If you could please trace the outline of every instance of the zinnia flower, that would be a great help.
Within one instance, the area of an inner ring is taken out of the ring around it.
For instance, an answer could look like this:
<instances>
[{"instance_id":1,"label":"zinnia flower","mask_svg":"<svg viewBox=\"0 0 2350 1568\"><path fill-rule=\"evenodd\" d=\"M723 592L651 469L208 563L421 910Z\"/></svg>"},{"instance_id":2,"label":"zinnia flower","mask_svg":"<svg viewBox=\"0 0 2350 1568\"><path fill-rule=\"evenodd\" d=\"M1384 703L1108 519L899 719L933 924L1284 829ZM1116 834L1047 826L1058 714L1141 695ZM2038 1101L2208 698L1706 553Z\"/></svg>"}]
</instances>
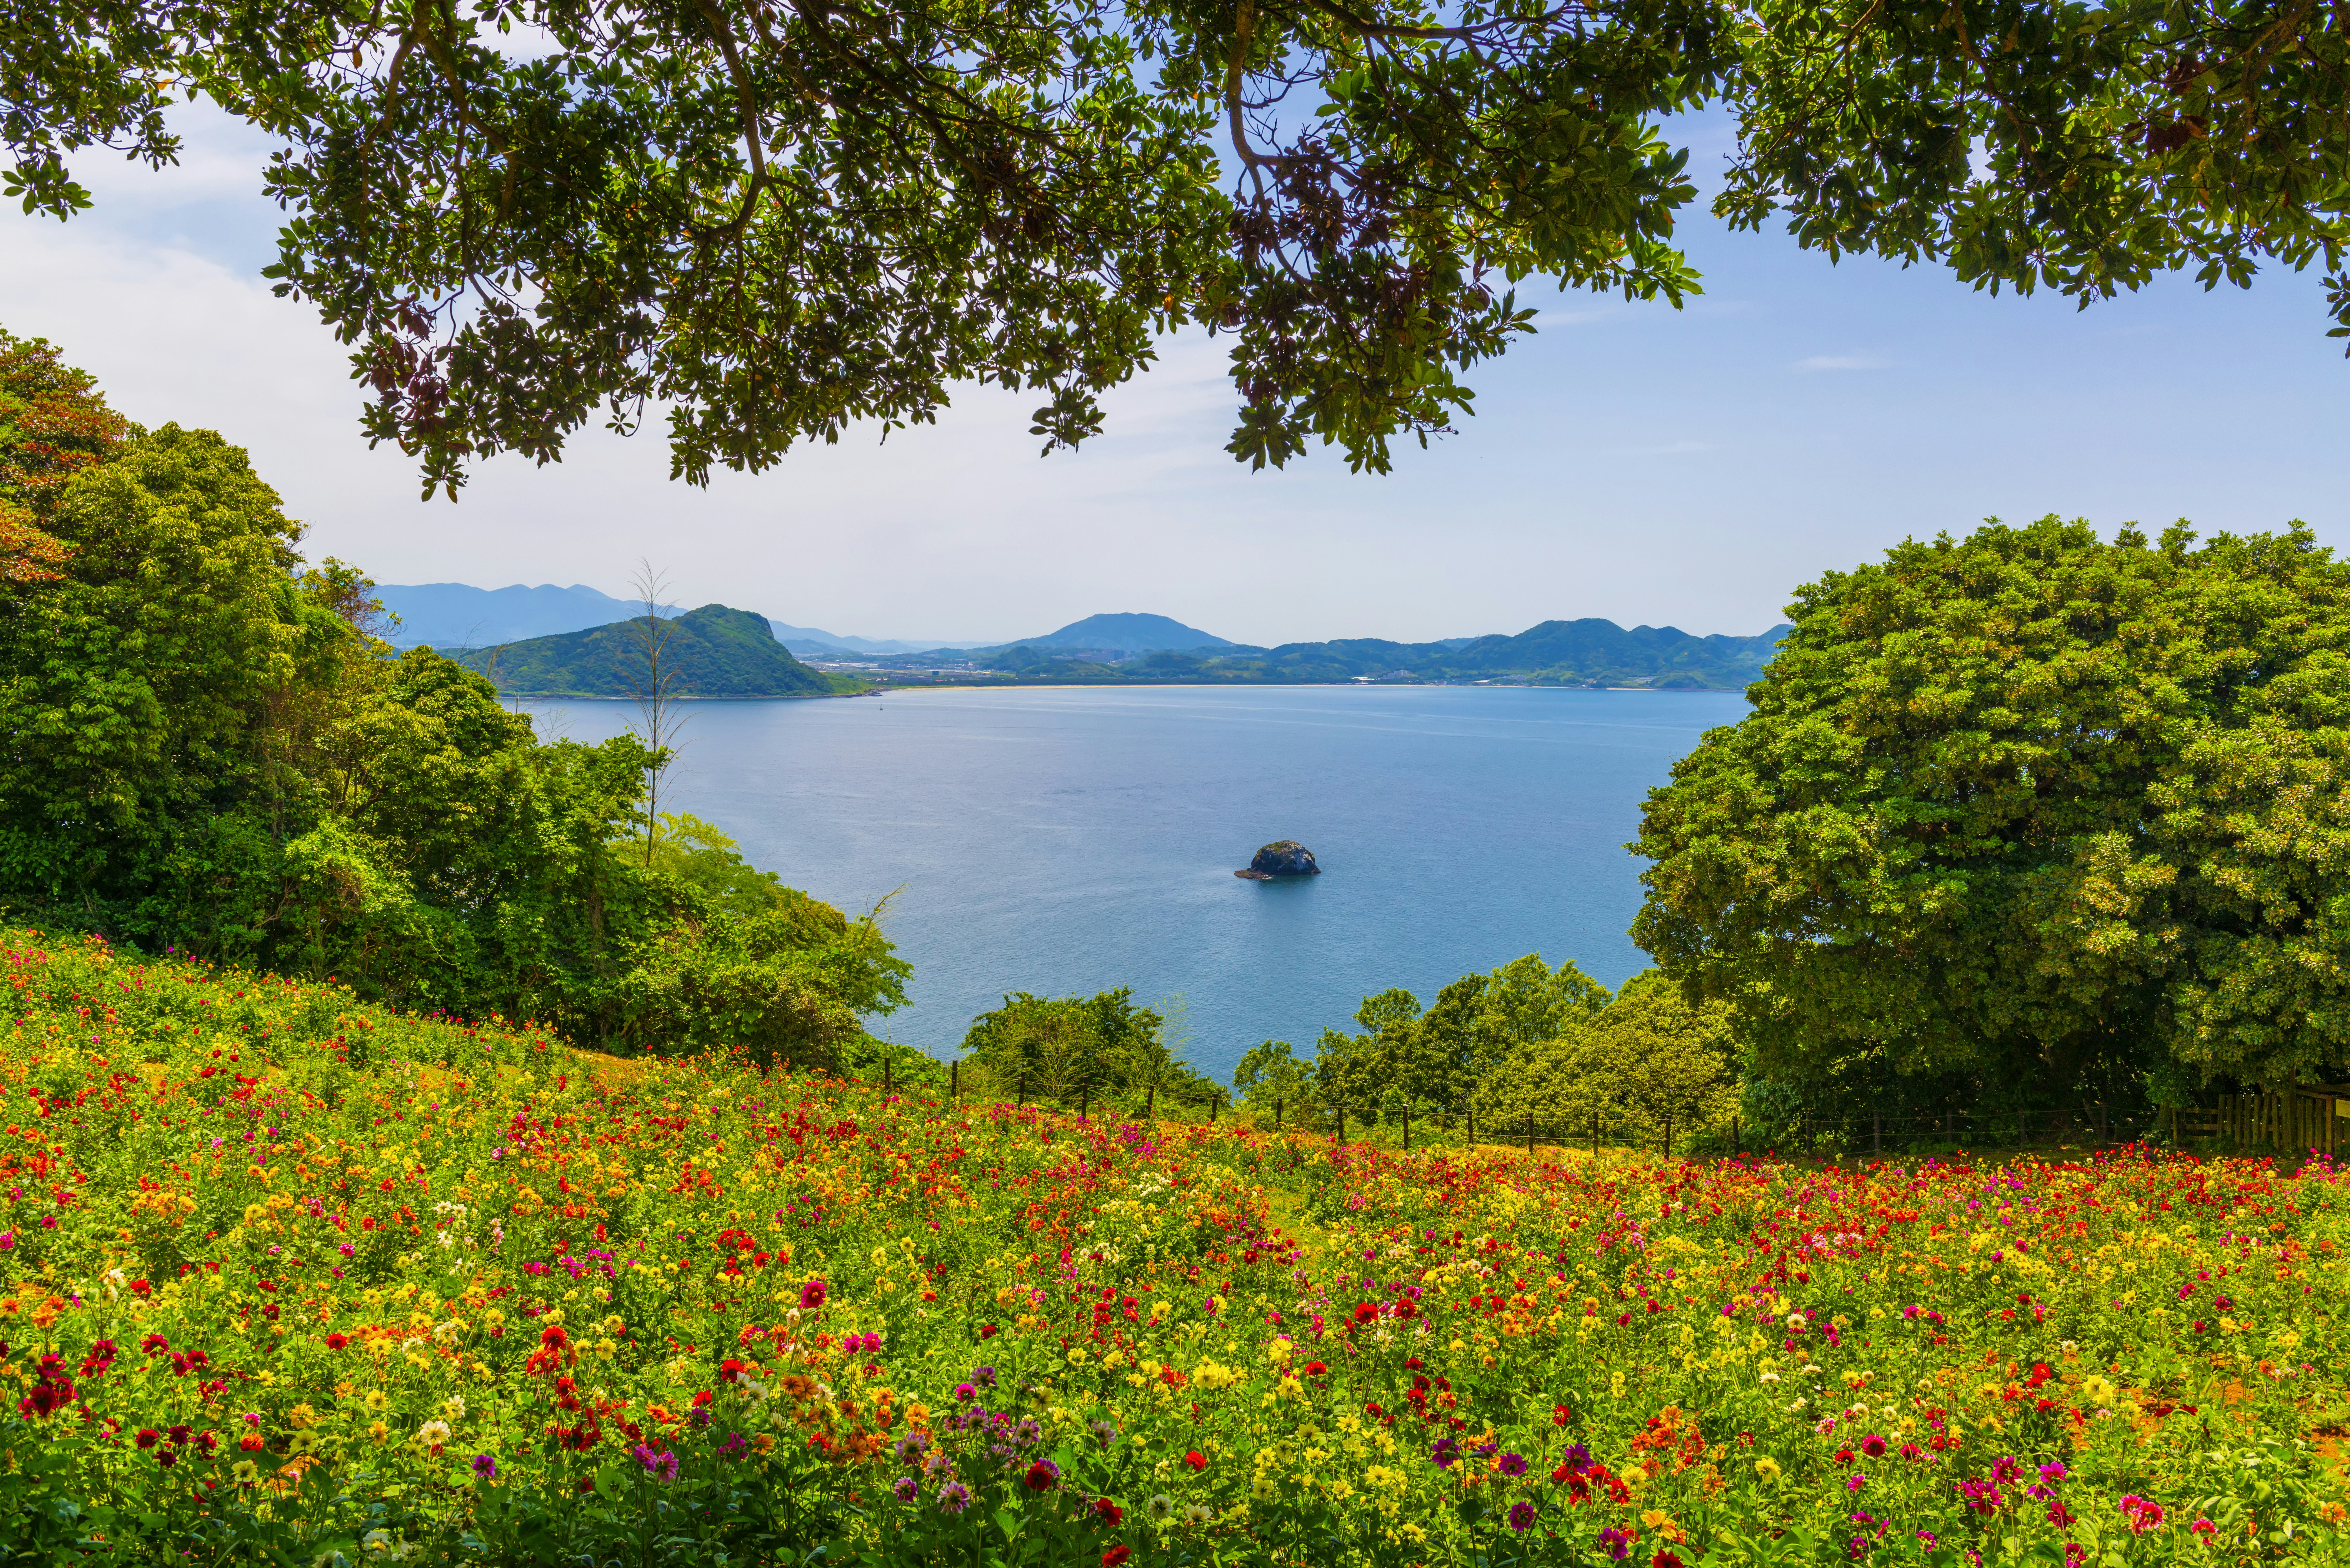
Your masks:
<instances>
[{"instance_id":1,"label":"zinnia flower","mask_svg":"<svg viewBox=\"0 0 2350 1568\"><path fill-rule=\"evenodd\" d=\"M1531 1528L1536 1517L1537 1510L1531 1501L1520 1501L1508 1511L1507 1522L1512 1531L1522 1533Z\"/></svg>"},{"instance_id":2,"label":"zinnia flower","mask_svg":"<svg viewBox=\"0 0 2350 1568\"><path fill-rule=\"evenodd\" d=\"M497 1472L497 1467L494 1459L491 1455L484 1453L476 1456L472 1462L472 1469L474 1474L485 1480L494 1479Z\"/></svg>"},{"instance_id":3,"label":"zinnia flower","mask_svg":"<svg viewBox=\"0 0 2350 1568\"><path fill-rule=\"evenodd\" d=\"M1023 1482L1031 1490L1041 1493L1051 1490L1057 1484L1060 1475L1057 1465L1048 1459L1040 1459L1035 1461L1023 1475Z\"/></svg>"}]
</instances>

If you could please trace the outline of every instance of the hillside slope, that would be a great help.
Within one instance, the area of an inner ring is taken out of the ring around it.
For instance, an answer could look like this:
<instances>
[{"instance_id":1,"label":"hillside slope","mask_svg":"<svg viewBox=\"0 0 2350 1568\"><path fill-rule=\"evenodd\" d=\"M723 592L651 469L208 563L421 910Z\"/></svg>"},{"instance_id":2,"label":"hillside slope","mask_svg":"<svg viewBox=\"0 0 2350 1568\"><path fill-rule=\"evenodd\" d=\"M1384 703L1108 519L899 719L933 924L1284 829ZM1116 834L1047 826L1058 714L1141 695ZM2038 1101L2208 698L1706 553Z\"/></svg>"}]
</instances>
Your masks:
<instances>
[{"instance_id":1,"label":"hillside slope","mask_svg":"<svg viewBox=\"0 0 2350 1568\"><path fill-rule=\"evenodd\" d=\"M844 676L827 675L803 663L776 639L765 617L711 603L665 623L670 638L666 656L676 672L671 695L689 698L752 699L845 695L862 690L862 684ZM512 642L458 655L458 660L489 676L504 693L515 696L626 699L637 695L642 664L642 617L575 632Z\"/></svg>"}]
</instances>

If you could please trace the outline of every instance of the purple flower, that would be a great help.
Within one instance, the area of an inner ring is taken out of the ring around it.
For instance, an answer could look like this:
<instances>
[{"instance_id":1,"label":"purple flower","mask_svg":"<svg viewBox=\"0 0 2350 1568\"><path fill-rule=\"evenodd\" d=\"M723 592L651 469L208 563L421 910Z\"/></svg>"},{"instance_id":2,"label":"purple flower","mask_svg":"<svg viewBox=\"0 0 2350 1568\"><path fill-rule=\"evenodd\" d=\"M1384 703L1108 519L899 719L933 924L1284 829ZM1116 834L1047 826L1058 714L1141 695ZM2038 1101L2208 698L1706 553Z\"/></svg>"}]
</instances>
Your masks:
<instances>
[{"instance_id":1,"label":"purple flower","mask_svg":"<svg viewBox=\"0 0 2350 1568\"><path fill-rule=\"evenodd\" d=\"M916 1501L919 1492L918 1484L912 1476L901 1476L892 1484L892 1492L900 1503L910 1503Z\"/></svg>"},{"instance_id":2,"label":"purple flower","mask_svg":"<svg viewBox=\"0 0 2350 1568\"><path fill-rule=\"evenodd\" d=\"M1440 1468L1448 1469L1461 1458L1460 1446L1453 1438L1448 1436L1439 1439L1430 1449L1430 1459Z\"/></svg>"},{"instance_id":3,"label":"purple flower","mask_svg":"<svg viewBox=\"0 0 2350 1568\"><path fill-rule=\"evenodd\" d=\"M1597 1546L1616 1561L1623 1561L1629 1553L1629 1539L1621 1532L1612 1528L1602 1530L1597 1540Z\"/></svg>"},{"instance_id":4,"label":"purple flower","mask_svg":"<svg viewBox=\"0 0 2350 1568\"><path fill-rule=\"evenodd\" d=\"M1512 1530L1522 1533L1531 1528L1537 1515L1535 1505L1529 1501L1522 1501L1511 1507L1507 1516L1507 1522Z\"/></svg>"},{"instance_id":5,"label":"purple flower","mask_svg":"<svg viewBox=\"0 0 2350 1568\"><path fill-rule=\"evenodd\" d=\"M951 1480L941 1486L936 1495L937 1505L950 1515L959 1515L970 1505L972 1495L968 1488L961 1481Z\"/></svg>"},{"instance_id":6,"label":"purple flower","mask_svg":"<svg viewBox=\"0 0 2350 1568\"><path fill-rule=\"evenodd\" d=\"M2068 1468L2061 1461L2053 1460L2039 1467L2039 1476L2043 1482L2053 1485L2064 1480L2069 1473Z\"/></svg>"},{"instance_id":7,"label":"purple flower","mask_svg":"<svg viewBox=\"0 0 2350 1568\"><path fill-rule=\"evenodd\" d=\"M485 1480L494 1479L497 1472L497 1466L493 1457L485 1453L476 1456L472 1462L472 1469L474 1474Z\"/></svg>"},{"instance_id":8,"label":"purple flower","mask_svg":"<svg viewBox=\"0 0 2350 1568\"><path fill-rule=\"evenodd\" d=\"M1591 1467L1592 1456L1586 1446L1578 1442L1569 1446L1564 1457L1564 1462L1571 1470L1579 1471L1586 1470Z\"/></svg>"},{"instance_id":9,"label":"purple flower","mask_svg":"<svg viewBox=\"0 0 2350 1568\"><path fill-rule=\"evenodd\" d=\"M820 1309L825 1303L828 1287L822 1279L811 1279L802 1286L799 1297L799 1307L806 1312Z\"/></svg>"},{"instance_id":10,"label":"purple flower","mask_svg":"<svg viewBox=\"0 0 2350 1568\"><path fill-rule=\"evenodd\" d=\"M1526 1459L1514 1452L1508 1452L1502 1455L1498 1461L1498 1469L1502 1475L1513 1478L1526 1475L1529 1467Z\"/></svg>"},{"instance_id":11,"label":"purple flower","mask_svg":"<svg viewBox=\"0 0 2350 1568\"><path fill-rule=\"evenodd\" d=\"M992 1388L996 1386L997 1378L996 1369L991 1366L983 1366L974 1370L973 1380L980 1387Z\"/></svg>"},{"instance_id":12,"label":"purple flower","mask_svg":"<svg viewBox=\"0 0 2350 1568\"><path fill-rule=\"evenodd\" d=\"M967 1382L956 1385L951 1395L957 1402L967 1402L975 1398L977 1390L974 1385Z\"/></svg>"}]
</instances>

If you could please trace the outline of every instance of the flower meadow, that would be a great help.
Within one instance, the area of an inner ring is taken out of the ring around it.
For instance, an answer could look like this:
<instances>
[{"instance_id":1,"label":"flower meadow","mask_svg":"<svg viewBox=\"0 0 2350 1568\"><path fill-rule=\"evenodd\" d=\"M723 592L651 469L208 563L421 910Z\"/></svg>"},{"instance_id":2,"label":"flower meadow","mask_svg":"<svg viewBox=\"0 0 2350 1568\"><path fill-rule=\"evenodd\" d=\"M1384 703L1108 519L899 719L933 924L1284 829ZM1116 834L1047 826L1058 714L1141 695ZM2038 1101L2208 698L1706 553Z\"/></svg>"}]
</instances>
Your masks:
<instances>
[{"instance_id":1,"label":"flower meadow","mask_svg":"<svg viewBox=\"0 0 2350 1568\"><path fill-rule=\"evenodd\" d=\"M2219 1563L2344 1561L2343 1251L2350 1228L2335 1171L2121 1149L2078 1160L1835 1167L1454 1148L1401 1155L1238 1126L1137 1122L909 1096L711 1059L622 1061L577 1054L534 1028L392 1014L326 986L117 954L97 940L1 932L0 1550L36 1562L1122 1564Z\"/></svg>"}]
</instances>

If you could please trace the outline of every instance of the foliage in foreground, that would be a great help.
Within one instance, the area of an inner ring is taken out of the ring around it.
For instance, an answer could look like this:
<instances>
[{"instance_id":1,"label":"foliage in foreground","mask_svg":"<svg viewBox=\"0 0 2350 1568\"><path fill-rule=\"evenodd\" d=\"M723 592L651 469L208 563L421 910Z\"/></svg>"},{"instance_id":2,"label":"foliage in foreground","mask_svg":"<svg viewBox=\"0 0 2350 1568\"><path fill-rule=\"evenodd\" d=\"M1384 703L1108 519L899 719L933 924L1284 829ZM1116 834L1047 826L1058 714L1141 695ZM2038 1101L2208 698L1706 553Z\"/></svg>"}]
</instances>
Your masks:
<instances>
[{"instance_id":1,"label":"foliage in foreground","mask_svg":"<svg viewBox=\"0 0 2350 1568\"><path fill-rule=\"evenodd\" d=\"M1814 1080L1858 1064L1872 1073L2037 1080L2080 1104L2143 1079L2170 1104L2213 1079L2277 1085L2336 1078L2350 1067L2350 570L2303 530L2196 542L2183 524L2155 539L2128 527L2106 544L2085 523L2050 519L1898 546L1883 563L1825 576L1789 607L1794 624L1739 724L1711 732L1649 798L1636 851L1651 861L1634 938L1694 993L1732 1007L1766 1076Z\"/></svg>"},{"instance_id":2,"label":"foliage in foreground","mask_svg":"<svg viewBox=\"0 0 2350 1568\"><path fill-rule=\"evenodd\" d=\"M5 945L0 1290L0 1541L23 1562L444 1562L1359 1564L2218 1563L2342 1561L2345 1205L2335 1171L2121 1154L2097 1162L1811 1170L1776 1165L1528 1160L1492 1149L1408 1158L1235 1128L1133 1125L992 1105L941 1106L712 1058L624 1063L572 1054L544 1034L393 1015L334 989L119 956L16 930Z\"/></svg>"},{"instance_id":3,"label":"foliage in foreground","mask_svg":"<svg viewBox=\"0 0 2350 1568\"><path fill-rule=\"evenodd\" d=\"M675 472L704 483L714 465L762 470L798 441L927 421L971 379L1038 395L1032 435L1072 446L1102 428L1102 394L1150 364L1161 336L1192 325L1227 336L1240 418L1228 450L1260 467L1335 441L1356 466L1387 467L1390 441L1445 431L1473 394L1456 378L1534 328L1520 279L1679 303L1697 279L1673 238L1699 189L1673 134L1710 104L1727 113L1739 142L1713 210L1736 226L1783 225L1800 246L1942 264L1978 288L2051 289L2088 303L2172 270L2244 286L2262 263L2324 269L2333 317L2350 320L2349 35L2336 6L2206 0L1591 0L1573 5L1247 0L790 5L508 0L470 7L315 0L27 0L0 57L5 193L60 219L90 203L73 155L99 143L160 167L178 155L168 104L202 96L281 143L265 186L290 216L268 275L329 321L371 394L365 430L421 457L428 491L499 450L548 461L598 412L622 430L665 408Z\"/></svg>"}]
</instances>

